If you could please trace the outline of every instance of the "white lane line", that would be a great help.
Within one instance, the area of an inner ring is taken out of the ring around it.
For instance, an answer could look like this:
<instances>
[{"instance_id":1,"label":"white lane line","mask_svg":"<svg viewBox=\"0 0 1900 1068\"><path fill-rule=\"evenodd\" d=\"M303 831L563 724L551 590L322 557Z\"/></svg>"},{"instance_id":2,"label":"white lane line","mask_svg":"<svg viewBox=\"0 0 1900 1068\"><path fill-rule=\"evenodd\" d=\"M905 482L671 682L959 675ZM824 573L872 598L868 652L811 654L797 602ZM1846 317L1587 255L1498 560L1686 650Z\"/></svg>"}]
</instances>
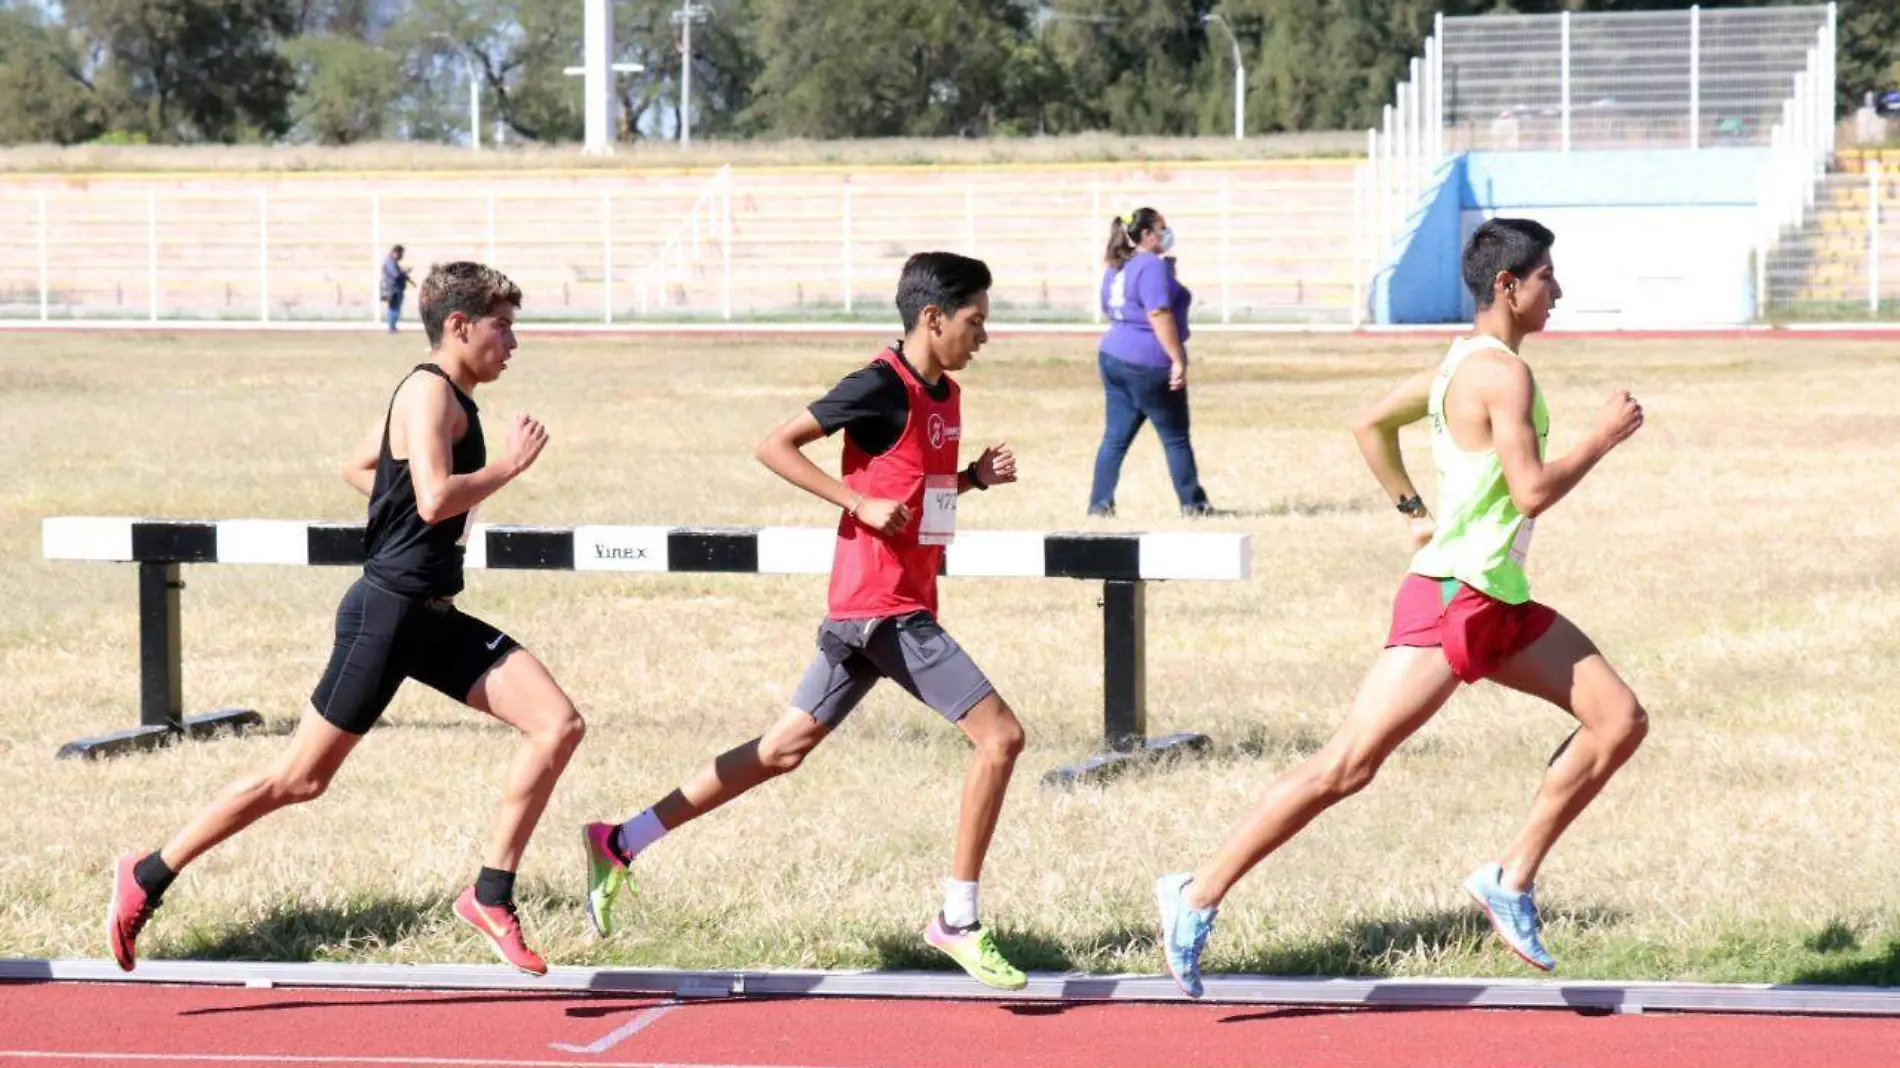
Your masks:
<instances>
[{"instance_id":1,"label":"white lane line","mask_svg":"<svg viewBox=\"0 0 1900 1068\"><path fill-rule=\"evenodd\" d=\"M669 1002L643 1010L629 1021L589 1045L581 1046L558 1042L550 1043L550 1048L564 1052L594 1054L605 1052L680 1007L679 1002Z\"/></svg>"}]
</instances>

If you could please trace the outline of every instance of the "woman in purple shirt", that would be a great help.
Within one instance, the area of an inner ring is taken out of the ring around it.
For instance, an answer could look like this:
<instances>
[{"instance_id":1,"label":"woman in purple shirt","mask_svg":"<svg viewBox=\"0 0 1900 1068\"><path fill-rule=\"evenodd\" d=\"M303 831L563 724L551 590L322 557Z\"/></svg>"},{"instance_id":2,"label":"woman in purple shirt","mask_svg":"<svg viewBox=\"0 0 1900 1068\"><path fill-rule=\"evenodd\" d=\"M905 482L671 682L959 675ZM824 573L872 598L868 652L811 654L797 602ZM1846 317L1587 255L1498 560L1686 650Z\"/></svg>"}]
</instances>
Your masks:
<instances>
[{"instance_id":1,"label":"woman in purple shirt","mask_svg":"<svg viewBox=\"0 0 1900 1068\"><path fill-rule=\"evenodd\" d=\"M1105 432L1097 456L1088 514L1113 517L1115 491L1124 458L1144 422L1152 422L1163 445L1173 484L1183 515L1204 516L1214 512L1200 483L1189 435L1186 342L1190 334L1188 318L1192 294L1174 278L1173 258L1162 256L1172 248L1174 234L1159 211L1144 207L1128 216L1117 216L1111 225L1101 297L1110 325L1100 344L1099 367L1106 400Z\"/></svg>"}]
</instances>

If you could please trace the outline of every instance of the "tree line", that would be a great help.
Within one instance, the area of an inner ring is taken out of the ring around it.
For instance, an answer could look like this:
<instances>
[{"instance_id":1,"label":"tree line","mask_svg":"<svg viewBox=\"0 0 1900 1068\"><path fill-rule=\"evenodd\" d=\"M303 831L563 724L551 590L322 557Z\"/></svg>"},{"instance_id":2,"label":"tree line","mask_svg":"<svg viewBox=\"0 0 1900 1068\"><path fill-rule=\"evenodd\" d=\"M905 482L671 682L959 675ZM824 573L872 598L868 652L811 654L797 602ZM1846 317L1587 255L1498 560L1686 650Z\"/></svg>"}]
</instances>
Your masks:
<instances>
[{"instance_id":1,"label":"tree line","mask_svg":"<svg viewBox=\"0 0 1900 1068\"><path fill-rule=\"evenodd\" d=\"M696 135L732 138L987 137L1106 131L1130 135L1217 135L1232 131L1233 35L1245 68L1249 134L1371 126L1431 28L1434 14L1681 10L1683 3L1646 0L985 0L697 0L706 16L693 27L691 116ZM489 138L571 142L582 137L582 80L563 71L582 62L583 0L0 0L0 143L228 143L274 141L334 144L376 140L458 140L467 137L468 85L476 84ZM615 0L616 59L644 64L644 73L615 76L623 140L675 136L682 71L678 1ZM1892 0L1841 0L1839 70L1842 109L1851 109L1867 91L1900 86L1900 4Z\"/></svg>"}]
</instances>

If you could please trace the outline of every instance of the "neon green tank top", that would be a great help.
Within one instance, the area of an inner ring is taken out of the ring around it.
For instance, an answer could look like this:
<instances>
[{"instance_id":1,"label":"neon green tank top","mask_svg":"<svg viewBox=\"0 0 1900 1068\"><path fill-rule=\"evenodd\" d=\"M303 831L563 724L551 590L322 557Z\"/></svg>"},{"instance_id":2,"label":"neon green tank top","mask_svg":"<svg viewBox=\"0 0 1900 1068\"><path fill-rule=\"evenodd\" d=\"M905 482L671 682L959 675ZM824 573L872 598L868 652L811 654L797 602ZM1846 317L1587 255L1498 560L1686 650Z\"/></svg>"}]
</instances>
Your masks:
<instances>
[{"instance_id":1,"label":"neon green tank top","mask_svg":"<svg viewBox=\"0 0 1900 1068\"><path fill-rule=\"evenodd\" d=\"M1495 338L1479 336L1454 341L1431 387L1428 406L1431 447L1437 478L1436 531L1431 542L1415 554L1410 572L1438 579L1455 579L1499 601L1515 605L1529 600L1530 589L1524 566L1536 521L1523 516L1514 504L1495 449L1467 451L1456 445L1443 410L1448 386L1468 355L1489 348L1509 353L1510 349ZM1541 458L1548 441L1549 419L1544 399L1534 382L1532 416Z\"/></svg>"}]
</instances>

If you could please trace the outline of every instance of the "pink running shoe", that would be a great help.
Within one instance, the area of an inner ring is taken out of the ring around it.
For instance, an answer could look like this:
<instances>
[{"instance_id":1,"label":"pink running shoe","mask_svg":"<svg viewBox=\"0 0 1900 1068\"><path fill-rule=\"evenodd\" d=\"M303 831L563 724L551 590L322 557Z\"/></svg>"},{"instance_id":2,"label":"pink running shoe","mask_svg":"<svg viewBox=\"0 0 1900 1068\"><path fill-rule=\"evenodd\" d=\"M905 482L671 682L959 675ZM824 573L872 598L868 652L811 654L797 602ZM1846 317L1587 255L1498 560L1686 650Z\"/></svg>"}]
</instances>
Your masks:
<instances>
[{"instance_id":1,"label":"pink running shoe","mask_svg":"<svg viewBox=\"0 0 1900 1068\"><path fill-rule=\"evenodd\" d=\"M494 907L481 904L475 897L474 890L471 886L459 896L454 905L454 914L482 935L499 958L508 964L528 974L539 976L546 974L548 967L544 959L526 945L518 920L512 907Z\"/></svg>"},{"instance_id":2,"label":"pink running shoe","mask_svg":"<svg viewBox=\"0 0 1900 1068\"><path fill-rule=\"evenodd\" d=\"M149 900L147 894L134 878L134 869L140 857L135 854L126 854L117 861L113 870L113 890L106 918L107 939L113 957L120 968L127 972L133 971L136 963L135 942L144 925L148 922L157 904Z\"/></svg>"}]
</instances>

